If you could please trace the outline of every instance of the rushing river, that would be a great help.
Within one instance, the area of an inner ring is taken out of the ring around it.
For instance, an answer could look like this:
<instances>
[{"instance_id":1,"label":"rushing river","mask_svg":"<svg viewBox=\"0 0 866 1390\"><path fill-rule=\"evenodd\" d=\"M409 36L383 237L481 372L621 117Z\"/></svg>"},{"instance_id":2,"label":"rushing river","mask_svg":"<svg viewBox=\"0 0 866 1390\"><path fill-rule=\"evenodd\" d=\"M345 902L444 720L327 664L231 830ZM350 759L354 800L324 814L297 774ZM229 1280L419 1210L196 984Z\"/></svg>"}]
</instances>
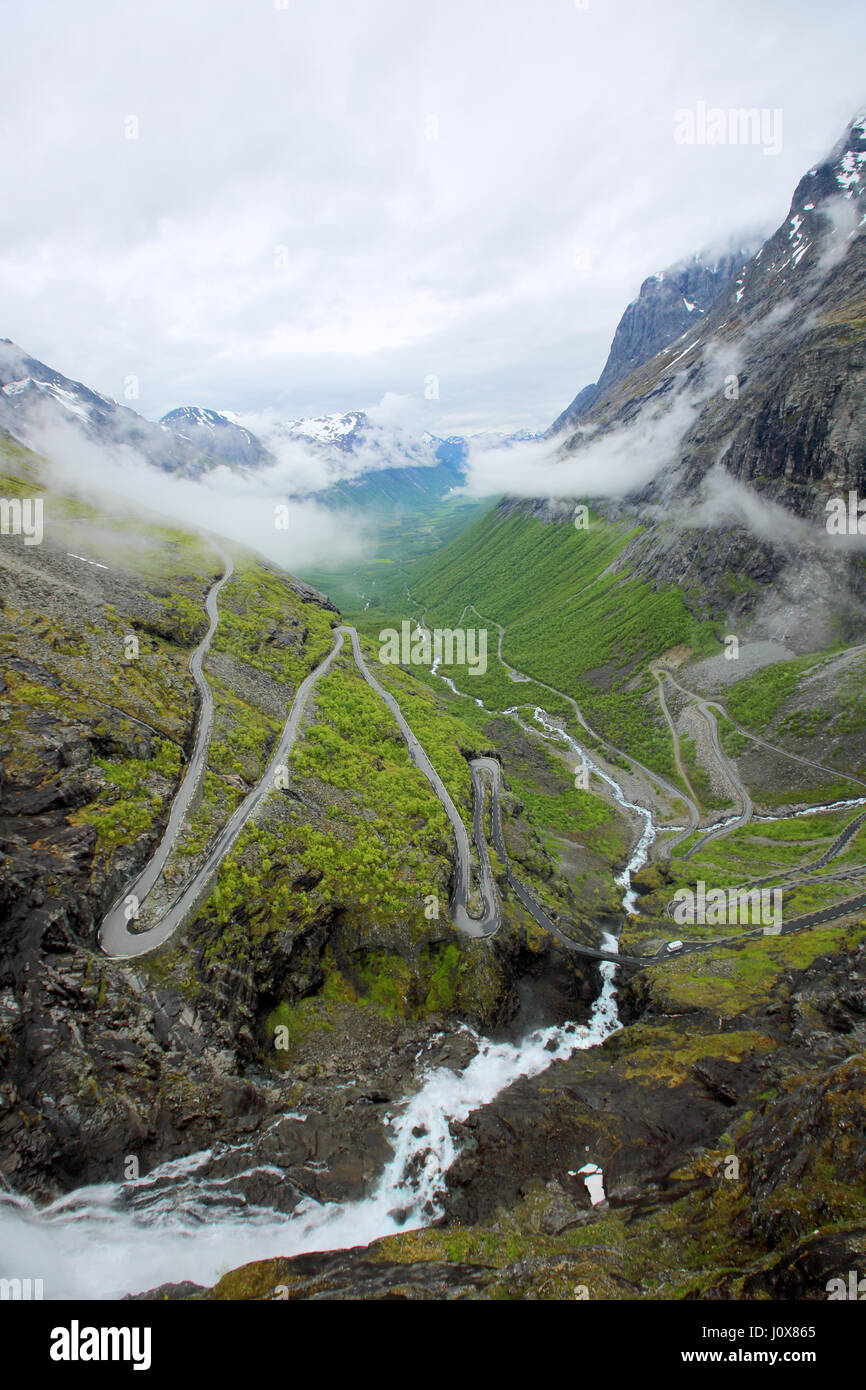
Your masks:
<instances>
[{"instance_id":1,"label":"rushing river","mask_svg":"<svg viewBox=\"0 0 866 1390\"><path fill-rule=\"evenodd\" d=\"M637 895L631 887L631 876L646 864L650 849L658 834L651 811L647 807L628 801L619 783L595 761L577 740L557 723L543 708L535 706L534 717L547 737L565 743L598 778L609 787L616 802L625 810L633 813L643 822L644 828L627 865L614 880L623 890L623 906L625 911L632 914L637 912ZM504 712L515 719L528 732L537 732L520 719L518 707Z\"/></svg>"},{"instance_id":2,"label":"rushing river","mask_svg":"<svg viewBox=\"0 0 866 1390\"><path fill-rule=\"evenodd\" d=\"M243 1205L227 1189L227 1182L200 1175L211 1156L210 1151L162 1165L140 1180L81 1188L40 1209L15 1194L0 1194L0 1276L42 1279L46 1298L114 1298L169 1282L213 1283L223 1272L252 1260L361 1245L388 1234L428 1224L439 1211L445 1176L459 1150L449 1125L491 1101L517 1078L536 1076L556 1060L598 1045L619 1027L613 979L615 965L607 961L600 966L603 984L587 1025L568 1024L536 1030L516 1044L479 1039L479 1052L460 1073L441 1066L423 1073L419 1089L387 1124L393 1153L372 1193L360 1202L320 1204L307 1200L290 1215ZM612 936L604 941L606 949L617 949Z\"/></svg>"},{"instance_id":3,"label":"rushing river","mask_svg":"<svg viewBox=\"0 0 866 1390\"><path fill-rule=\"evenodd\" d=\"M231 1187L232 1180L207 1177L212 1150L161 1165L141 1179L80 1188L41 1208L17 1194L0 1192L0 1278L42 1279L45 1298L112 1298L186 1280L210 1286L226 1271L253 1260L362 1245L383 1236L429 1224L440 1213L446 1175L460 1150L450 1126L491 1101L518 1078L535 1076L560 1059L597 1046L619 1028L613 962L600 963L602 986L586 1026L572 1023L535 1030L517 1044L478 1038L478 1053L461 1072L439 1067L421 1072L418 1088L385 1119L393 1154L372 1191L361 1201L321 1204L306 1198L290 1215L246 1203ZM617 803L643 820L644 827L626 869L617 877L626 911L636 911L630 876L646 863L656 830L650 810L627 800L621 786L539 707L534 714L543 736L565 742L608 785ZM594 1202L603 1195L603 1174L590 1162L587 1179ZM601 944L605 950L617 951L616 938L605 933ZM517 710L506 712L521 722Z\"/></svg>"}]
</instances>

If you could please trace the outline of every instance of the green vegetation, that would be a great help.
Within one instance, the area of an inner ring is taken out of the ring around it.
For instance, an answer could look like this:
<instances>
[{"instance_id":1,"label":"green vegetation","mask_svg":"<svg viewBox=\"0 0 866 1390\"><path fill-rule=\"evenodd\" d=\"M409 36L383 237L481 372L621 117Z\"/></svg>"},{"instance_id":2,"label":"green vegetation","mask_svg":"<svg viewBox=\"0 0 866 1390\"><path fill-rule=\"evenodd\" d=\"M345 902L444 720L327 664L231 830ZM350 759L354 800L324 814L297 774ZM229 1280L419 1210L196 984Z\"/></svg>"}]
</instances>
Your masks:
<instances>
[{"instance_id":1,"label":"green vegetation","mask_svg":"<svg viewBox=\"0 0 866 1390\"><path fill-rule=\"evenodd\" d=\"M507 774L507 784L519 798L530 821L545 831L557 831L580 837L589 847L613 861L621 851L621 841L614 813L608 804L591 790L575 788L560 759L541 744L538 752L546 767L545 790L537 790L538 777L521 776L513 771ZM556 790L546 790L550 781L556 785Z\"/></svg>"},{"instance_id":2,"label":"green vegetation","mask_svg":"<svg viewBox=\"0 0 866 1390\"><path fill-rule=\"evenodd\" d=\"M655 968L653 991L660 1007L671 1014L701 1007L710 1014L729 1020L748 1015L749 1010L788 970L803 970L820 956L832 950L841 937L856 945L866 937L866 928L860 926L850 929L831 925L788 936L772 936L749 939L732 947L719 947L711 951L683 957Z\"/></svg>"},{"instance_id":3,"label":"green vegetation","mask_svg":"<svg viewBox=\"0 0 866 1390\"><path fill-rule=\"evenodd\" d=\"M216 774L240 777L248 786L254 784L262 774L285 721L285 716L280 719L268 717L253 701L236 693L222 680L208 672L207 678L214 697L214 727L208 755L208 765Z\"/></svg>"},{"instance_id":4,"label":"green vegetation","mask_svg":"<svg viewBox=\"0 0 866 1390\"><path fill-rule=\"evenodd\" d=\"M416 611L425 608L427 627L453 627L467 602L506 627L503 655L510 664L576 699L592 724L614 743L668 776L674 773L669 731L659 715L646 663L676 645L685 643L700 656L719 649L710 623L692 618L679 591L655 592L648 583L629 576L627 567L608 573L640 532L593 518L588 530L580 531L569 525L544 524L521 515L506 517L491 512L427 563L413 569L409 583ZM484 688L496 708L526 700L522 690L501 673L478 679L454 671L460 689ZM376 619L377 628L398 626L405 612ZM463 625L480 626L469 614Z\"/></svg>"},{"instance_id":5,"label":"green vegetation","mask_svg":"<svg viewBox=\"0 0 866 1390\"><path fill-rule=\"evenodd\" d=\"M93 764L102 770L106 791L96 802L69 815L70 824L91 824L97 832L97 851L108 850L134 842L139 835L150 832L160 821L166 806L166 790L172 789L180 774L180 751L170 742L159 740L157 753L150 759L129 758L119 761L96 758Z\"/></svg>"},{"instance_id":6,"label":"green vegetation","mask_svg":"<svg viewBox=\"0 0 866 1390\"><path fill-rule=\"evenodd\" d=\"M777 664L760 670L729 687L725 695L725 702L732 717L738 722L760 733L765 731L775 715L797 690L801 675L817 662L816 656L804 656L790 661Z\"/></svg>"},{"instance_id":7,"label":"green vegetation","mask_svg":"<svg viewBox=\"0 0 866 1390\"><path fill-rule=\"evenodd\" d=\"M436 859L450 843L450 829L441 806L423 775L410 764L406 747L389 711L359 675L350 657L342 658L316 688L316 716L294 748L291 761L293 784L309 786L321 810L312 821L303 817L296 803L275 792L266 805L271 811L270 823L247 824L232 853L224 861L206 908L223 927L242 919L254 933L276 930L338 904L387 923L423 919L423 896L436 891L441 871Z\"/></svg>"},{"instance_id":8,"label":"green vegetation","mask_svg":"<svg viewBox=\"0 0 866 1390\"><path fill-rule=\"evenodd\" d=\"M831 712L818 707L805 710L794 710L787 714L779 723L779 733L784 737L804 739L814 738L831 719Z\"/></svg>"},{"instance_id":9,"label":"green vegetation","mask_svg":"<svg viewBox=\"0 0 866 1390\"><path fill-rule=\"evenodd\" d=\"M625 936L635 947L657 937L659 920L666 921L665 908L679 888L693 888L701 880L711 889L747 886L758 881L783 888L783 911L786 920L851 897L864 890L858 880L818 882L794 889L786 885L785 875L808 877L810 865L820 858L859 812L856 806L835 811L787 818L771 823L754 822L717 839L686 860L681 857L688 844L679 846L666 864L660 885L641 899L642 918L632 919ZM846 853L830 861L819 873L831 873L850 865L866 864L866 834L861 830L847 847ZM695 939L713 939L737 934L738 928L713 925L684 925L676 928L678 936Z\"/></svg>"},{"instance_id":10,"label":"green vegetation","mask_svg":"<svg viewBox=\"0 0 866 1390\"><path fill-rule=\"evenodd\" d=\"M231 579L221 592L219 601L220 619L211 649L213 656L224 653L270 676L290 689L284 693L290 697L297 685L327 654L333 644L331 625L334 615L313 602L304 601L293 591L290 579L278 571L267 569L249 557L239 557Z\"/></svg>"},{"instance_id":11,"label":"green vegetation","mask_svg":"<svg viewBox=\"0 0 866 1390\"><path fill-rule=\"evenodd\" d=\"M416 678L415 668L410 672L394 665L378 666L368 648L365 657L373 675L388 692L394 695L410 727L418 738L456 805L467 818L471 813L472 802L471 777L467 759L461 750L470 749L483 740L481 726L489 716L468 701L456 699L446 702L447 696L437 697L424 681ZM392 720L394 735L401 737Z\"/></svg>"},{"instance_id":12,"label":"green vegetation","mask_svg":"<svg viewBox=\"0 0 866 1390\"><path fill-rule=\"evenodd\" d=\"M716 717L721 747L727 756L734 760L742 756L755 746L752 740L740 732L726 716L716 713Z\"/></svg>"},{"instance_id":13,"label":"green vegetation","mask_svg":"<svg viewBox=\"0 0 866 1390\"><path fill-rule=\"evenodd\" d=\"M182 857L196 856L205 849L216 827L225 823L244 794L242 790L227 784L221 777L206 769L198 788L197 803L190 811L181 830L176 849L177 854Z\"/></svg>"},{"instance_id":14,"label":"green vegetation","mask_svg":"<svg viewBox=\"0 0 866 1390\"><path fill-rule=\"evenodd\" d=\"M435 504L428 499L414 507L403 498L399 507L368 505L359 513L357 496L350 485L345 490L347 507L344 513L335 508L334 524L353 532L362 529L370 538L373 555L335 569L316 567L305 572L305 579L330 597L353 623L378 621L376 615L404 602L407 575L411 567L438 552L481 516L493 504L462 497L445 497Z\"/></svg>"},{"instance_id":15,"label":"green vegetation","mask_svg":"<svg viewBox=\"0 0 866 1390\"><path fill-rule=\"evenodd\" d=\"M675 877L674 887L701 879L715 886L724 887L781 872L819 858L856 814L856 807L837 811L790 818L768 823L753 822L709 843L702 851L684 862L675 850L669 868Z\"/></svg>"}]
</instances>

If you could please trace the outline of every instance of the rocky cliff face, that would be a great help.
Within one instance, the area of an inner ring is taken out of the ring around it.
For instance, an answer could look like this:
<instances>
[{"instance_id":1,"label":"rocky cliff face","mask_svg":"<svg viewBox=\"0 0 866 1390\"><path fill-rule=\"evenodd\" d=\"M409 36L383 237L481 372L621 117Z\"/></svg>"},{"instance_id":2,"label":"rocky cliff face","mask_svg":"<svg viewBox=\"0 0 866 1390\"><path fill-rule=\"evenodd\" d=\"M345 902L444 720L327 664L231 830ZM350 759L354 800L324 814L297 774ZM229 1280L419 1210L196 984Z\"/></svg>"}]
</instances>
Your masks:
<instances>
[{"instance_id":1,"label":"rocky cliff face","mask_svg":"<svg viewBox=\"0 0 866 1390\"><path fill-rule=\"evenodd\" d=\"M46 534L38 547L6 534L0 544L0 738L0 1184L41 1199L91 1181L122 1181L130 1157L146 1175L157 1162L223 1142L242 1145L252 1168L257 1157L267 1166L239 1185L245 1196L284 1209L306 1192L324 1199L361 1195L388 1151L377 1106L406 1092L422 1048L435 1061L460 1017L485 1028L506 1024L521 1009L520 981L534 978L534 998L555 1016L583 1016L597 988L596 968L581 969L552 943L528 938L526 921L511 920L495 947L460 955L450 920L424 917L424 893L437 892L447 902L451 844L427 828L417 799L404 819L392 808L398 852L418 865L410 906L381 911L381 885L398 877L390 863L370 901L367 865L382 862L381 807L366 804L367 782L388 765L401 792L414 773L386 707L365 710L342 745L325 711L312 721L329 741L319 776L297 774L289 793L272 796L190 928L155 955L125 963L105 958L96 942L102 916L139 872L159 841L194 735L197 712L188 656L207 628L203 602L222 565L211 545L177 529L142 531L137 520L51 493L45 496ZM336 609L314 589L238 552L233 577L220 595L220 624L204 669L217 704L207 770L158 891L169 902L244 794L262 775L298 684L332 647ZM39 459L0 439L3 495L38 490ZM540 838L517 816L525 857L548 878L551 901L568 910ZM346 669L331 715L358 696L359 678ZM292 1031L285 1067L275 1052L272 1015ZM302 1105L311 1121L277 1134L269 1125ZM305 846L325 842L333 851L322 869L303 861ZM341 872L357 843L363 841L365 871ZM382 737L365 753L355 747L379 719ZM453 1058L468 1060L465 1035L452 1035ZM211 1171L233 1176L225 1154ZM127 636L137 639L135 660L125 657Z\"/></svg>"},{"instance_id":2,"label":"rocky cliff face","mask_svg":"<svg viewBox=\"0 0 866 1390\"><path fill-rule=\"evenodd\" d=\"M866 1067L861 1053L866 1036L866 960L861 929L838 930L833 941L782 940L748 944L701 969L702 1005L686 965L641 973L622 992L621 1012L628 1026L602 1047L555 1063L541 1077L520 1080L457 1128L462 1151L449 1173L445 1222L435 1228L390 1237L360 1249L257 1262L227 1274L212 1290L188 1286L156 1290L147 1297L237 1298L618 1299L628 1298L827 1299L829 1281L861 1265L866 1251L866 1158L862 1120ZM605 1198L593 1205L579 1171L588 1157L603 1170Z\"/></svg>"},{"instance_id":3,"label":"rocky cliff face","mask_svg":"<svg viewBox=\"0 0 866 1390\"><path fill-rule=\"evenodd\" d=\"M706 260L700 256L677 263L643 281L637 298L628 305L617 327L606 363L597 383L584 387L551 427L550 434L557 434L586 416L595 404L602 400L616 384L653 357L662 349L688 331L707 313L721 292L746 260L746 251L736 251L713 260Z\"/></svg>"},{"instance_id":4,"label":"rocky cliff face","mask_svg":"<svg viewBox=\"0 0 866 1390\"><path fill-rule=\"evenodd\" d=\"M629 548L619 565L660 585L684 584L696 609L755 621L755 635L782 637L803 650L814 650L841 631L852 640L860 628L864 597L863 568L848 539L827 535L826 508L829 499L866 494L866 179L866 117L855 120L830 155L800 179L786 221L728 280L704 315L696 316L680 336L595 396L581 412L580 428L564 435L563 453L578 456L609 432L633 430L635 456L652 444L652 424L677 407L685 423L661 451L652 481L618 498L598 501L604 515L638 518L647 529ZM741 591L731 601L725 576L734 573L742 579Z\"/></svg>"},{"instance_id":5,"label":"rocky cliff face","mask_svg":"<svg viewBox=\"0 0 866 1390\"><path fill-rule=\"evenodd\" d=\"M607 399L598 401L587 419L603 429L630 421L647 400L663 404L681 388L695 392L694 420L657 483L647 488L647 497L667 497L671 474L688 489L694 488L712 465L721 464L726 472L805 516L815 515L815 505L831 488L863 486L866 439L863 383L866 294L866 237L864 233L866 118L856 121L830 156L802 179L795 192L788 218L722 290L709 312L673 343L631 373ZM580 448L581 438L572 434L570 447Z\"/></svg>"}]
</instances>

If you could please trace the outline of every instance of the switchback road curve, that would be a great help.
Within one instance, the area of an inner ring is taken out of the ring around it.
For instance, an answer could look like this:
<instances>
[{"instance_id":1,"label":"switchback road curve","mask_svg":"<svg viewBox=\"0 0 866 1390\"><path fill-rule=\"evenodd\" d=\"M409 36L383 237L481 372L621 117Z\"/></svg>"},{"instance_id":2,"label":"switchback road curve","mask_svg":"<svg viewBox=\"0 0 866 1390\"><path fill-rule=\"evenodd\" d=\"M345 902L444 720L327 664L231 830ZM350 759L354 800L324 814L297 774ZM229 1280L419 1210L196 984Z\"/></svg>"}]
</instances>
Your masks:
<instances>
[{"instance_id":1,"label":"switchback road curve","mask_svg":"<svg viewBox=\"0 0 866 1390\"><path fill-rule=\"evenodd\" d=\"M261 779L238 806L214 838L200 867L158 921L146 931L134 931L135 915L158 880L179 833L205 764L213 726L213 698L200 669L217 627L216 596L233 572L230 560L225 557L226 569L221 579L209 592L206 603L211 620L208 632L189 662L202 698L194 747L183 781L173 801L166 829L153 856L108 912L100 928L99 943L105 954L115 959L132 959L151 951L169 939L203 899L223 859L229 853L256 807L275 786L278 769L286 768L314 685L329 669L349 636L358 670L392 712L405 739L411 760L427 778L444 808L454 831L456 847L455 882L451 908L455 926L467 936L480 939L494 934L501 926L501 910L479 815L475 821L483 910L480 918L471 917L468 908L471 880L470 841L463 821L446 788L402 714L396 700L373 678L363 658L355 628L338 626L332 651L302 682L295 695L280 740Z\"/></svg>"},{"instance_id":2,"label":"switchback road curve","mask_svg":"<svg viewBox=\"0 0 866 1390\"><path fill-rule=\"evenodd\" d=\"M466 604L459 620L471 608L482 622L497 628L499 632L498 658L514 683L530 682L558 696L570 705L580 726L612 756L623 758L652 784L663 789L676 801L685 805L688 817L687 825L665 843L668 852L685 839L697 828L700 818L697 803L680 788L659 774L638 761L635 757L611 742L589 724L576 700L565 692L535 677L531 677L518 671L502 658L502 646L505 630L501 624L482 615L474 604ZM660 827L660 833L664 833L664 827Z\"/></svg>"},{"instance_id":3,"label":"switchback road curve","mask_svg":"<svg viewBox=\"0 0 866 1390\"><path fill-rule=\"evenodd\" d=\"M169 939L200 900L222 861L233 846L254 809L275 785L277 769L286 765L310 694L315 683L329 668L344 643L339 630L332 651L301 683L295 695L281 737L261 779L238 806L212 842L205 859L190 881L155 925L146 931L134 931L131 905L140 907L156 882L175 843L205 763L213 725L213 698L200 669L216 628L216 593L232 574L231 565L228 561L223 579L209 593L207 603L212 620L208 634L191 658L190 665L202 695L195 745L184 778L172 804L169 820L158 848L144 869L116 902L104 919L99 934L99 943L105 954L118 959L130 959L144 954Z\"/></svg>"},{"instance_id":4,"label":"switchback road curve","mask_svg":"<svg viewBox=\"0 0 866 1390\"><path fill-rule=\"evenodd\" d=\"M470 760L473 795L473 836L478 858L482 912L478 918L469 913L472 872L470 840L463 818L395 699L371 673L363 657L357 630L344 624L336 628L332 651L303 679L294 696L280 739L262 776L213 839L199 868L156 923L144 931L133 930L137 912L159 879L182 826L205 767L213 727L214 699L201 669L218 625L217 595L234 573L231 559L220 550L225 572L208 593L205 604L209 619L208 631L190 658L190 668L201 698L193 750L158 847L149 862L105 916L98 937L103 952L114 959L133 959L151 951L169 939L204 899L220 866L258 805L276 787L278 770L286 770L314 685L331 667L349 637L358 671L391 712L404 738L412 762L426 777L445 811L454 833L456 856L451 912L455 927L469 938L484 939L496 933L501 925L501 905L491 866L484 824L485 788L489 782L491 793L491 826L493 843L514 894L539 925L567 949L591 958L639 966L664 958L664 947L658 955L635 958L586 946L566 936L512 870L503 835L500 799L502 770L496 758L484 757ZM691 949L707 949L710 943L695 943ZM792 925L794 929L806 926L806 918ZM829 913L814 914L819 922Z\"/></svg>"},{"instance_id":5,"label":"switchback road curve","mask_svg":"<svg viewBox=\"0 0 866 1390\"><path fill-rule=\"evenodd\" d=\"M99 942L106 954L121 958L142 954L142 950L126 950L127 946L138 939L130 930L130 923L137 909L149 894L160 876L183 823L205 767L213 725L214 706L212 693L203 674L203 661L209 649L219 621L217 599L220 591L231 577L234 568L231 558L220 549L225 571L208 593L204 604L210 621L207 632L190 657L189 666L201 700L193 749L187 764L185 773L171 806L168 822L159 845L145 867L105 917L100 931ZM142 949L150 949L172 934L174 927L160 935L165 918L147 934L148 945Z\"/></svg>"},{"instance_id":6,"label":"switchback road curve","mask_svg":"<svg viewBox=\"0 0 866 1390\"><path fill-rule=\"evenodd\" d=\"M491 783L493 843L517 898L538 923L568 949L591 958L638 965L641 961L581 945L565 935L512 872L502 833L500 800L501 768L494 758L479 758L469 762L473 788L473 836L478 857L482 915L474 918L469 912L472 871L469 835L463 820L448 791L394 698L373 676L364 660L357 631L351 626L338 626L332 650L298 687L281 736L264 773L212 841L202 864L157 922L145 931L134 931L135 913L154 887L176 841L204 767L213 726L213 699L201 670L218 623L217 594L233 573L230 559L224 556L225 572L207 595L206 605L210 618L209 630L189 662L202 699L193 751L157 851L104 918L99 935L101 950L114 959L133 959L149 952L170 939L205 896L221 864L259 803L274 788L278 769L286 769L315 683L329 670L349 636L354 658L362 677L389 708L405 740L411 761L426 777L447 814L455 839L455 875L450 910L456 928L473 940L492 936L501 927L501 905L491 866L484 825L485 778Z\"/></svg>"}]
</instances>

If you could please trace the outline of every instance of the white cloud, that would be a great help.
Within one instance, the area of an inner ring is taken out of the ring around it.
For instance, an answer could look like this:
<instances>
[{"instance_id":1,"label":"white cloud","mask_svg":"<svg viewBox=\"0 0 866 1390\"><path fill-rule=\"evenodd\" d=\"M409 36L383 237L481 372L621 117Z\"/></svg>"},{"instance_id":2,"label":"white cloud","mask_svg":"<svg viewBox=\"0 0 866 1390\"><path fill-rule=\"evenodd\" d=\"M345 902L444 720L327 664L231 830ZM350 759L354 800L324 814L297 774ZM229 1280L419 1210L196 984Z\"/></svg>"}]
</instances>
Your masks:
<instances>
[{"instance_id":1,"label":"white cloud","mask_svg":"<svg viewBox=\"0 0 866 1390\"><path fill-rule=\"evenodd\" d=\"M864 10L856 0L821 9L803 0L732 0L722 16L684 0L649 6L638 0L605 0L582 10L565 0L530 9L522 0L504 0L495 8L447 0L430 7L383 0L251 5L238 0L159 0L120 9L85 0L71 9L32 0L6 13L0 67L5 198L0 213L0 332L59 369L116 398L128 373L139 376L143 411L153 417L183 402L254 412L272 406L285 418L358 408L389 393L422 401L425 378L437 374L441 386L430 427L439 434L474 428L544 427L600 369L619 314L647 274L739 227L779 224L797 178L831 146L861 95ZM685 148L673 142L674 110L697 102L784 109L785 144L777 160L749 147ZM125 117L140 121L139 139L124 139Z\"/></svg>"},{"instance_id":2,"label":"white cloud","mask_svg":"<svg viewBox=\"0 0 866 1390\"><path fill-rule=\"evenodd\" d=\"M33 444L48 459L48 474L59 486L101 503L107 510L126 507L136 514L153 513L176 526L215 533L238 542L272 560L290 573L301 574L307 569L332 563L338 548L341 563L350 563L370 552L374 539L361 518L348 512L338 514L310 498L289 500L290 476L284 464L256 473L241 474L222 466L194 479L156 469L127 445L108 446L87 441L75 427L52 420L28 430ZM288 528L277 526L277 507L288 504Z\"/></svg>"},{"instance_id":3,"label":"white cloud","mask_svg":"<svg viewBox=\"0 0 866 1390\"><path fill-rule=\"evenodd\" d=\"M276 459L276 467L257 470L257 481L272 479L291 494L313 494L344 480L358 477L365 473L406 465L433 466L437 462L433 446L424 442L423 435L429 424L429 411L424 409L425 403L387 392L379 403L365 408L367 423L354 439L352 449L345 451L335 446L317 447L312 436L293 432L294 421L285 419L273 409L256 412L224 412L231 420L257 436Z\"/></svg>"},{"instance_id":4,"label":"white cloud","mask_svg":"<svg viewBox=\"0 0 866 1390\"><path fill-rule=\"evenodd\" d=\"M596 436L592 430L579 430L580 442L574 452L565 452L551 440L531 441L510 446L489 448L474 442L470 450L466 493L480 498L501 492L526 497L575 498L620 498L646 485L663 469L677 463L677 451L704 397L682 389L671 403L646 405L630 425Z\"/></svg>"},{"instance_id":5,"label":"white cloud","mask_svg":"<svg viewBox=\"0 0 866 1390\"><path fill-rule=\"evenodd\" d=\"M699 529L729 525L743 526L759 539L778 545L789 543L801 546L822 543L826 540L826 533L781 505L761 495L736 479L717 463L702 479L699 497L691 508L679 510L676 520L680 526Z\"/></svg>"}]
</instances>

